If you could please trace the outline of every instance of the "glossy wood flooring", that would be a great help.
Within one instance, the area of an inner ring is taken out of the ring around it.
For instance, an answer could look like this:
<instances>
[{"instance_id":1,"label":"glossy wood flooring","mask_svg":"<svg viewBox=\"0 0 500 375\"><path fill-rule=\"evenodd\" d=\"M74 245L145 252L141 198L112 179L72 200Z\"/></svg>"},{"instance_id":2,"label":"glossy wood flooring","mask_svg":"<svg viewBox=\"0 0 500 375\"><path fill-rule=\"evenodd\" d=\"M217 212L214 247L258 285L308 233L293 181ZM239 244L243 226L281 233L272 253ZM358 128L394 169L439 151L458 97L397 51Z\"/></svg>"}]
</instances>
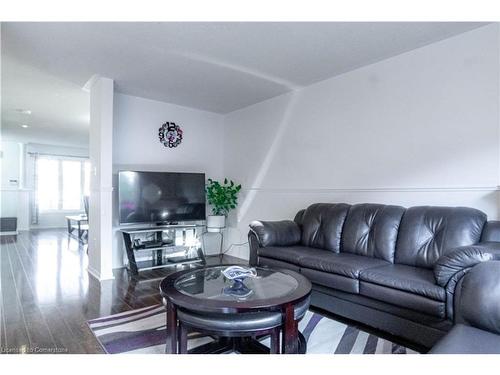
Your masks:
<instances>
[{"instance_id":1,"label":"glossy wood flooring","mask_svg":"<svg viewBox=\"0 0 500 375\"><path fill-rule=\"evenodd\" d=\"M0 353L103 353L102 349L85 322L91 319L125 311L161 303L158 286L162 278L181 267L142 272L139 277L130 277L125 269L114 270L115 279L111 281L99 282L86 272L87 261L86 247L62 229L23 232L16 236L0 236ZM225 256L221 263L241 263L241 259ZM212 264L220 263L219 257L207 257L207 263Z\"/></svg>"}]
</instances>

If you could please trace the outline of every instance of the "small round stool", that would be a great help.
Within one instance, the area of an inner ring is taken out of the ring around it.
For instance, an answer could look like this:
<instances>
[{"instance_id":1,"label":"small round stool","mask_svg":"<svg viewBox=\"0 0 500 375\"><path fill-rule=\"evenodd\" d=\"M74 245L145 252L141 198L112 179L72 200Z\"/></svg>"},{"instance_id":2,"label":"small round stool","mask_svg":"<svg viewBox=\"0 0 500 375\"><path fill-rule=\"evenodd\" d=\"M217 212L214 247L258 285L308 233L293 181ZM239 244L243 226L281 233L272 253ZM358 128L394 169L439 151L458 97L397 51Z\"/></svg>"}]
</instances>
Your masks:
<instances>
[{"instance_id":1,"label":"small round stool","mask_svg":"<svg viewBox=\"0 0 500 375\"><path fill-rule=\"evenodd\" d=\"M178 309L177 313L178 323L178 330L179 354L187 354L187 335L189 330L199 332L225 339L221 352L229 350L233 350L243 352L247 351L248 340L244 340L245 336L253 338L269 334L271 343L269 351L270 354L279 354L280 350L280 333L283 322L283 318L281 312L274 312L270 311L230 314L200 314L182 309ZM306 298L305 300L297 304L294 309L294 320L297 322L302 319L309 307L310 298ZM305 338L299 333L299 347L305 348ZM258 350L254 341L252 351ZM261 348L263 352L268 351L263 344Z\"/></svg>"}]
</instances>

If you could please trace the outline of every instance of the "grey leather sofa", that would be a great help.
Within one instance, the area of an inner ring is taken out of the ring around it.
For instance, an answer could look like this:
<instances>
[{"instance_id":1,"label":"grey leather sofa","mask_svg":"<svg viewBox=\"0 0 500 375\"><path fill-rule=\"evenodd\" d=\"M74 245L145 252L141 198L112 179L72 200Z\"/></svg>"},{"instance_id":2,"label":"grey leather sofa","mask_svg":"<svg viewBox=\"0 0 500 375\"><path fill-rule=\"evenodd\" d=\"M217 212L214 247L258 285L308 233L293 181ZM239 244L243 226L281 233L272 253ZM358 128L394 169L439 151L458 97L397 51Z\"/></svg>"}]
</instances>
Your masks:
<instances>
[{"instance_id":1,"label":"grey leather sofa","mask_svg":"<svg viewBox=\"0 0 500 375\"><path fill-rule=\"evenodd\" d=\"M464 276L457 308L456 325L433 347L429 353L436 354L500 354L500 261L492 261L479 264L473 268Z\"/></svg>"},{"instance_id":2,"label":"grey leather sofa","mask_svg":"<svg viewBox=\"0 0 500 375\"><path fill-rule=\"evenodd\" d=\"M442 207L426 206L406 208L398 206L375 204L342 204L316 203L297 213L294 220L274 221L255 221L250 224L249 238L250 252L250 264L295 270L309 278L313 284L311 299L312 305L403 338L425 347L430 348L451 329L456 321L455 310L464 275L477 264L500 258L500 222L488 221L484 213L475 209L463 207Z\"/></svg>"}]
</instances>

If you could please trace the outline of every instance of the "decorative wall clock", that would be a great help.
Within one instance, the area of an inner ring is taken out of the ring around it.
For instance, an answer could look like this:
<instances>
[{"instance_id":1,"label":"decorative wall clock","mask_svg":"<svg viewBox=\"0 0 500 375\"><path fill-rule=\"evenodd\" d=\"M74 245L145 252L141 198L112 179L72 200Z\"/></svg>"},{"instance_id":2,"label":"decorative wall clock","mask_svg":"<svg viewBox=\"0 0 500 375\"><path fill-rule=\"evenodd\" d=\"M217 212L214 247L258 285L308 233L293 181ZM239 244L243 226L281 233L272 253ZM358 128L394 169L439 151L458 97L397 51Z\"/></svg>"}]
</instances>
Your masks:
<instances>
[{"instance_id":1,"label":"decorative wall clock","mask_svg":"<svg viewBox=\"0 0 500 375\"><path fill-rule=\"evenodd\" d=\"M173 122L165 122L159 129L159 139L162 144L166 147L173 148L178 146L182 141L183 136L183 132L181 128Z\"/></svg>"}]
</instances>

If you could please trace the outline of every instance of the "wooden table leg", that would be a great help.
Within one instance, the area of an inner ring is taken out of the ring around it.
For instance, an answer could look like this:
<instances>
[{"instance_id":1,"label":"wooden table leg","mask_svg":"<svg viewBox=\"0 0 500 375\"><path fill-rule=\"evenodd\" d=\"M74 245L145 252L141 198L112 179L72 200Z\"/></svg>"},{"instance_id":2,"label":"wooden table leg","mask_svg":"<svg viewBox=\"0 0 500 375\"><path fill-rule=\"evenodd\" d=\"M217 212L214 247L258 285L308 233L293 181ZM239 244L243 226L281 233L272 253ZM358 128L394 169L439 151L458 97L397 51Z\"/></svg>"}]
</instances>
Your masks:
<instances>
[{"instance_id":1,"label":"wooden table leg","mask_svg":"<svg viewBox=\"0 0 500 375\"><path fill-rule=\"evenodd\" d=\"M177 316L176 308L171 301L167 300L166 327L167 331L166 350L166 354L177 354L178 341L177 324Z\"/></svg>"},{"instance_id":2,"label":"wooden table leg","mask_svg":"<svg viewBox=\"0 0 500 375\"><path fill-rule=\"evenodd\" d=\"M280 353L279 349L280 343L280 331L279 327L278 327L271 332L270 339L270 354L278 354Z\"/></svg>"},{"instance_id":3,"label":"wooden table leg","mask_svg":"<svg viewBox=\"0 0 500 375\"><path fill-rule=\"evenodd\" d=\"M67 224L68 234L71 234L72 233L71 220L69 219L67 219Z\"/></svg>"},{"instance_id":4,"label":"wooden table leg","mask_svg":"<svg viewBox=\"0 0 500 375\"><path fill-rule=\"evenodd\" d=\"M294 311L294 305L290 304L286 304L284 308L283 315L283 323L282 354L298 354L298 321L295 320Z\"/></svg>"},{"instance_id":5,"label":"wooden table leg","mask_svg":"<svg viewBox=\"0 0 500 375\"><path fill-rule=\"evenodd\" d=\"M179 321L178 330L178 344L179 348L178 353L181 354L188 354L187 345L187 327Z\"/></svg>"}]
</instances>

